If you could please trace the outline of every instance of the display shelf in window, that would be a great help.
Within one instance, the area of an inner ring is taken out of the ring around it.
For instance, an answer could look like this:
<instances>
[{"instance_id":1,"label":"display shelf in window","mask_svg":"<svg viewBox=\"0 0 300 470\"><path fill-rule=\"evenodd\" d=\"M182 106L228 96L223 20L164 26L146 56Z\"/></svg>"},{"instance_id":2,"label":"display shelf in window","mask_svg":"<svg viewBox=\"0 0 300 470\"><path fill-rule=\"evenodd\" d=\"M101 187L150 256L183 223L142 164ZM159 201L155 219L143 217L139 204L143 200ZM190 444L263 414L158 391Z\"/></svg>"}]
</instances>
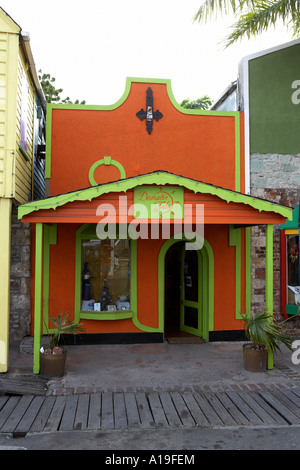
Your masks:
<instances>
[{"instance_id":1,"label":"display shelf in window","mask_svg":"<svg viewBox=\"0 0 300 470\"><path fill-rule=\"evenodd\" d=\"M116 240L82 239L81 244L82 253L81 262L82 273L81 292L81 312L109 313L121 311L130 311L130 244L129 240Z\"/></svg>"},{"instance_id":2,"label":"display shelf in window","mask_svg":"<svg viewBox=\"0 0 300 470\"><path fill-rule=\"evenodd\" d=\"M76 264L75 287L75 317L77 322L81 319L104 320L116 320L136 318L136 294L132 294L136 289L136 248L134 241L125 239L101 240L96 235L96 224L84 224L76 231Z\"/></svg>"}]
</instances>

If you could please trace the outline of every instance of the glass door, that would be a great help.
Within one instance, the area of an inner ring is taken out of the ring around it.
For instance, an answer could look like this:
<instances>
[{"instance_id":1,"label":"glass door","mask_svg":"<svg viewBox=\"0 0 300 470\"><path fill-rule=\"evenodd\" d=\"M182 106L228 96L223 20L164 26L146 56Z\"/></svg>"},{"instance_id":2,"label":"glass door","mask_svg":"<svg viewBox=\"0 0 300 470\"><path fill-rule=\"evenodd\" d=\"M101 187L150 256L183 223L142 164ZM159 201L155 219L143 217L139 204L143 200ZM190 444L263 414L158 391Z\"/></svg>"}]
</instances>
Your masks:
<instances>
[{"instance_id":1,"label":"glass door","mask_svg":"<svg viewBox=\"0 0 300 470\"><path fill-rule=\"evenodd\" d=\"M198 253L196 250L188 250L187 252L183 246L181 257L181 275L180 298L180 330L198 336L202 336L203 325L202 318L202 298L203 300L202 292L203 278L202 259L201 252Z\"/></svg>"}]
</instances>

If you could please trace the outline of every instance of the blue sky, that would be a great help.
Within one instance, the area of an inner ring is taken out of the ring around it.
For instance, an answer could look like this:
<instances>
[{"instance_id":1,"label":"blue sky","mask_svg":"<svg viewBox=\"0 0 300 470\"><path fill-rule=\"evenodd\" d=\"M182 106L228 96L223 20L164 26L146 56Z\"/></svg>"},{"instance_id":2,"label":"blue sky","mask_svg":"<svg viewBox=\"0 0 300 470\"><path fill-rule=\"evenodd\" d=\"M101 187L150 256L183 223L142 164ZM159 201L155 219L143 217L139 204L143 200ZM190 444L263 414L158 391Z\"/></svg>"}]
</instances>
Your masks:
<instances>
[{"instance_id":1,"label":"blue sky","mask_svg":"<svg viewBox=\"0 0 300 470\"><path fill-rule=\"evenodd\" d=\"M245 56L289 41L293 38L283 29L279 27L253 40L246 40L225 50L220 42L227 35L228 29L235 19L226 17L216 22L212 21L205 25L193 23L193 18L202 0L188 0L184 2L177 0L84 0L52 0L48 2L41 0L1 0L1 6L25 31L30 33L31 45L37 69L41 69L55 77L57 87L63 88L63 97L68 96L72 99L86 100L88 104L114 104L121 96L125 88L126 77L166 78L171 79L173 92L178 103L185 98L196 99L205 94L216 100L228 85L237 78L238 63Z\"/></svg>"}]
</instances>

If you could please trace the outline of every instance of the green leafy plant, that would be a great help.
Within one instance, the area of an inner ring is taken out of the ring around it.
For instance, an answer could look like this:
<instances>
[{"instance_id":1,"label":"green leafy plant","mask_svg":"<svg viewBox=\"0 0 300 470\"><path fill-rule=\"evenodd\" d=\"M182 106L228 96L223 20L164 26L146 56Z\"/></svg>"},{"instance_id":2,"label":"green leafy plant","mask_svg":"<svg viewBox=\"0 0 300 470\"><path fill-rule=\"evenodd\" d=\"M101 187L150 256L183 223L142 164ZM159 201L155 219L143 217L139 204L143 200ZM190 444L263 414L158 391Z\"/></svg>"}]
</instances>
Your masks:
<instances>
[{"instance_id":1,"label":"green leafy plant","mask_svg":"<svg viewBox=\"0 0 300 470\"><path fill-rule=\"evenodd\" d=\"M274 352L278 349L280 352L280 345L284 344L288 349L292 350L292 343L293 339L282 331L282 326L283 322L279 324L274 323L271 315L265 312L261 312L244 319L245 327L244 325L246 340L253 342L253 349L261 349L270 348Z\"/></svg>"},{"instance_id":2,"label":"green leafy plant","mask_svg":"<svg viewBox=\"0 0 300 470\"><path fill-rule=\"evenodd\" d=\"M213 101L208 95L204 95L204 96L196 100L184 99L180 104L181 107L189 109L199 109L206 110L210 108L211 105L212 107Z\"/></svg>"},{"instance_id":3,"label":"green leafy plant","mask_svg":"<svg viewBox=\"0 0 300 470\"><path fill-rule=\"evenodd\" d=\"M56 319L50 315L51 320L57 329L51 334L45 324L47 330L49 341L49 347L45 351L45 353L55 354L60 353L62 348L59 348L59 343L61 338L63 334L70 334L74 335L81 332L86 331L80 326L83 324L77 324L73 322L70 322L68 312L64 314L60 313Z\"/></svg>"},{"instance_id":4,"label":"green leafy plant","mask_svg":"<svg viewBox=\"0 0 300 470\"><path fill-rule=\"evenodd\" d=\"M66 99L61 99L61 94L64 90L61 88L57 89L55 86L56 79L49 74L41 72L43 71L39 69L39 75L38 77L40 82L47 102L50 103L77 104L85 105L87 101L83 100L80 103L78 99L73 103L68 96Z\"/></svg>"}]
</instances>

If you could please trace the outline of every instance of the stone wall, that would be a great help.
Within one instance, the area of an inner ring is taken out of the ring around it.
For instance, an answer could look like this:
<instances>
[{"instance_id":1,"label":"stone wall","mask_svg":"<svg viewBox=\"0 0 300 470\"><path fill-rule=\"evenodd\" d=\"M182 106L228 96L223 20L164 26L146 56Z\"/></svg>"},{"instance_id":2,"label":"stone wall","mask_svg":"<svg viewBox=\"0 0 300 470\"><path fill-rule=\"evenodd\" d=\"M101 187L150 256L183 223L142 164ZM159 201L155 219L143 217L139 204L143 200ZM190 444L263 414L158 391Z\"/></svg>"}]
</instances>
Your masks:
<instances>
[{"instance_id":1,"label":"stone wall","mask_svg":"<svg viewBox=\"0 0 300 470\"><path fill-rule=\"evenodd\" d=\"M259 189L268 188L275 188L280 189L284 188L293 189L299 189L300 185L300 154L294 155L268 154L252 154L250 168L251 187Z\"/></svg>"},{"instance_id":2,"label":"stone wall","mask_svg":"<svg viewBox=\"0 0 300 470\"><path fill-rule=\"evenodd\" d=\"M300 155L287 155L271 154L265 155L253 154L251 157L251 195L271 201L280 204L288 206L294 209L300 204ZM257 226L252 228L251 233L252 293L252 311L256 312L265 310L265 226ZM273 248L274 274L274 314L281 312L280 301L280 233L278 225L274 225L274 244Z\"/></svg>"},{"instance_id":3,"label":"stone wall","mask_svg":"<svg viewBox=\"0 0 300 470\"><path fill-rule=\"evenodd\" d=\"M13 205L12 211L11 234L11 256L10 289L10 329L9 333L10 341L18 340L30 334L30 287L31 243L31 233L30 224L26 224L22 223L18 220L16 207Z\"/></svg>"}]
</instances>

